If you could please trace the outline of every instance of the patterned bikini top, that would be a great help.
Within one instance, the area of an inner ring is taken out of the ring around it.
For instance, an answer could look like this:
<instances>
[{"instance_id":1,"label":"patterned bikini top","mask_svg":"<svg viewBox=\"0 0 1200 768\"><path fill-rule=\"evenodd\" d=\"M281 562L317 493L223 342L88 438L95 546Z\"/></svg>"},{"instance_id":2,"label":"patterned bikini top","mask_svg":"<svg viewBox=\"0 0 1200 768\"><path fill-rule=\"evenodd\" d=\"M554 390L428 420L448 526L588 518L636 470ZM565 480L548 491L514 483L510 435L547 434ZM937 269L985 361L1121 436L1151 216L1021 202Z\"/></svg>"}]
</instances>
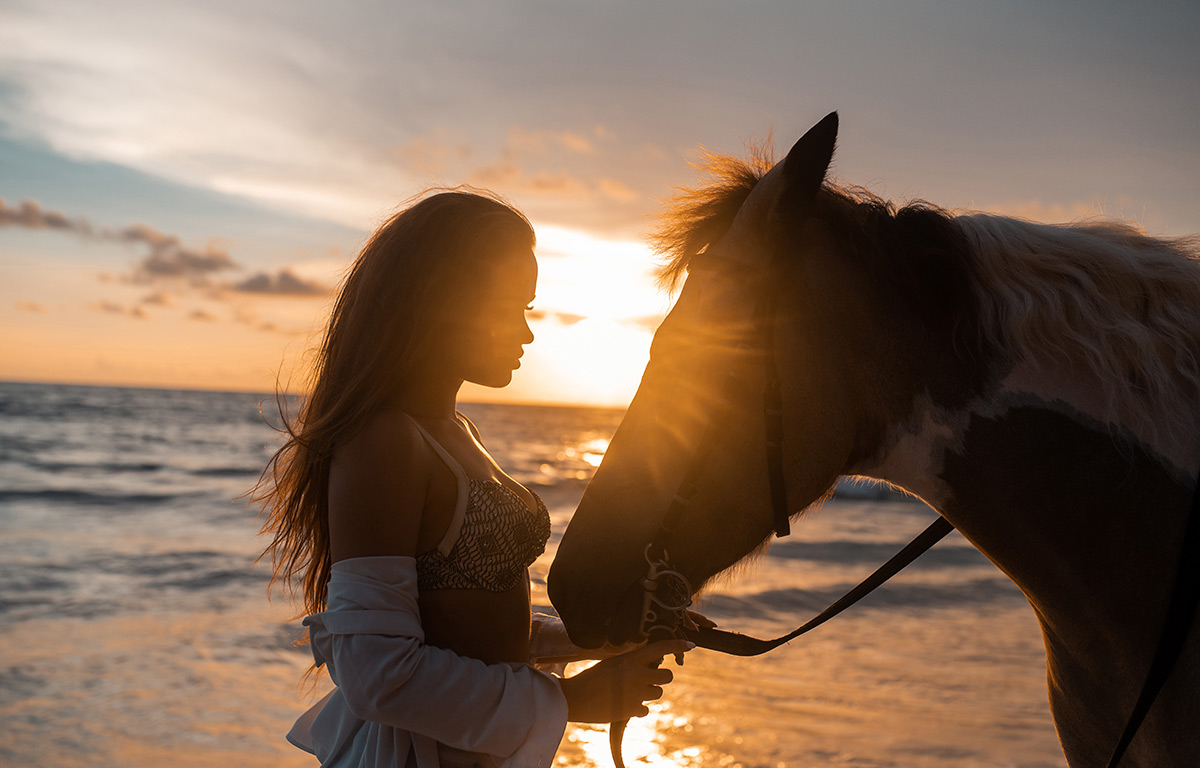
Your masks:
<instances>
[{"instance_id":1,"label":"patterned bikini top","mask_svg":"<svg viewBox=\"0 0 1200 768\"><path fill-rule=\"evenodd\" d=\"M550 521L547 508L539 496L531 491L537 505L537 514L533 513L518 494L499 481L468 476L456 460L414 420L417 428L454 474L458 482L456 509L446 534L435 549L417 556L418 590L423 591L445 589L481 589L494 592L506 591L520 585L527 577L527 569L544 550L550 534Z\"/></svg>"}]
</instances>

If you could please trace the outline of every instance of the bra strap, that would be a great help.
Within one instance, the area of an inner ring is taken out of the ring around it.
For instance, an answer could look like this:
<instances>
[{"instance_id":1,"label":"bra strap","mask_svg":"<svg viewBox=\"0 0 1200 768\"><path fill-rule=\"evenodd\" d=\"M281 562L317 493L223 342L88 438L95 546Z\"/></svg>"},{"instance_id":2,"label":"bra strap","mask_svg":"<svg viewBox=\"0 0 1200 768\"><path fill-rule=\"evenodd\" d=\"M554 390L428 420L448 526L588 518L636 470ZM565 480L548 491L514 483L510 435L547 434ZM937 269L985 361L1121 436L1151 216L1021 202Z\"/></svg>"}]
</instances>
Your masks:
<instances>
[{"instance_id":1,"label":"bra strap","mask_svg":"<svg viewBox=\"0 0 1200 768\"><path fill-rule=\"evenodd\" d=\"M428 431L417 422L411 415L405 414L429 444L440 457L455 476L457 483L457 495L455 511L448 528L437 548L443 556L449 556L451 550L459 537L464 520L469 498L469 489L467 475L461 466L440 443L433 438Z\"/></svg>"}]
</instances>

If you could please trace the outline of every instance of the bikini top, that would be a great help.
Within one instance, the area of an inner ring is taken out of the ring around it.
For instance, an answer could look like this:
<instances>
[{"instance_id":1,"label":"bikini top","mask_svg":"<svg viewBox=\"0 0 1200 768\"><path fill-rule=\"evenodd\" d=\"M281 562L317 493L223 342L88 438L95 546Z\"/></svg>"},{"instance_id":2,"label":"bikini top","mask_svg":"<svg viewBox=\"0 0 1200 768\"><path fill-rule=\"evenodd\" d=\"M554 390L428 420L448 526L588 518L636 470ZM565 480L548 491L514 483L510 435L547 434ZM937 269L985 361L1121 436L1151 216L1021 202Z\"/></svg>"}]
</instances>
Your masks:
<instances>
[{"instance_id":1,"label":"bikini top","mask_svg":"<svg viewBox=\"0 0 1200 768\"><path fill-rule=\"evenodd\" d=\"M413 420L418 430L455 475L458 487L455 513L445 535L437 547L416 557L419 591L462 588L502 592L518 586L527 576L526 570L543 551L550 534L549 513L542 499L531 491L537 504L537 514L533 513L519 495L499 481L468 476L457 461L422 427Z\"/></svg>"}]
</instances>

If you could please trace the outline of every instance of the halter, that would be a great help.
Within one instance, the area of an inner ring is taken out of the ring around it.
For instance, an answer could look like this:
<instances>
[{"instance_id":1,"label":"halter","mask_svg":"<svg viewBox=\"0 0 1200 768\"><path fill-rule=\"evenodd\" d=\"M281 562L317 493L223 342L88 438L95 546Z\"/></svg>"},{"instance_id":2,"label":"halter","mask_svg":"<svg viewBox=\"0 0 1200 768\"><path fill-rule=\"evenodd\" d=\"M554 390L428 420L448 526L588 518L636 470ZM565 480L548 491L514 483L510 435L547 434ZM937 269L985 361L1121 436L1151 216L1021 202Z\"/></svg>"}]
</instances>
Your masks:
<instances>
[{"instance_id":1,"label":"halter","mask_svg":"<svg viewBox=\"0 0 1200 768\"><path fill-rule=\"evenodd\" d=\"M686 611L692 604L692 586L684 575L672 566L667 546L668 540L680 524L707 468L708 459L726 426L720 419L710 419L660 526L643 552L648 570L638 584L643 596L639 630L641 641L683 637L702 647L732 655L751 656L767 652L813 629L844 610L886 581L953 530L953 526L940 516L923 533L852 591L810 621L788 634L772 640L762 640L738 633L710 628L686 629ZM776 290L766 290L755 312L755 330L764 359L767 374L763 394L766 458L774 532L779 539L790 535L790 517L782 454L783 424L782 396L774 345L777 297ZM625 768L621 752L621 741L627 724L628 720L611 723L610 746L616 768ZM739 375L731 369L725 376L721 387L722 403L731 401L731 391L739 381Z\"/></svg>"},{"instance_id":2,"label":"halter","mask_svg":"<svg viewBox=\"0 0 1200 768\"><path fill-rule=\"evenodd\" d=\"M659 528L643 552L649 568L640 583L643 594L643 608L639 628L640 639L648 639L652 635L674 637L681 635L685 611L691 604L691 585L684 576L670 565L667 541L680 524L707 468L709 457L726 428L721 419L710 419ZM754 331L759 340L757 345L741 344L739 348L758 346L764 357L767 374L763 395L763 408L766 438L766 455L774 532L780 538L790 535L790 519L782 455L783 416L781 389L774 349L777 291L766 290L754 313ZM739 382L738 374L730 369L722 381L720 403L732 401L731 391Z\"/></svg>"},{"instance_id":3,"label":"halter","mask_svg":"<svg viewBox=\"0 0 1200 768\"><path fill-rule=\"evenodd\" d=\"M639 585L643 593L643 608L639 626L640 639L683 636L700 646L730 654L748 656L766 652L811 629L845 609L884 582L954 529L940 515L923 533L838 602L792 633L771 641L760 640L736 633L713 629L684 629L684 616L691 603L692 588L682 573L671 566L667 543L679 526L708 468L708 459L727 426L721 419L713 418L708 423L660 525L644 552L649 569ZM767 290L763 290L753 315L753 338L740 348L758 349L762 354L766 377L762 398L765 432L766 466L772 510L773 529L778 539L790 535L790 513L783 462L783 415L781 383L775 348L775 334L780 280L770 285L775 268L763 272ZM735 370L726 373L722 384L720 402L727 403L732 400L732 390L741 379Z\"/></svg>"}]
</instances>

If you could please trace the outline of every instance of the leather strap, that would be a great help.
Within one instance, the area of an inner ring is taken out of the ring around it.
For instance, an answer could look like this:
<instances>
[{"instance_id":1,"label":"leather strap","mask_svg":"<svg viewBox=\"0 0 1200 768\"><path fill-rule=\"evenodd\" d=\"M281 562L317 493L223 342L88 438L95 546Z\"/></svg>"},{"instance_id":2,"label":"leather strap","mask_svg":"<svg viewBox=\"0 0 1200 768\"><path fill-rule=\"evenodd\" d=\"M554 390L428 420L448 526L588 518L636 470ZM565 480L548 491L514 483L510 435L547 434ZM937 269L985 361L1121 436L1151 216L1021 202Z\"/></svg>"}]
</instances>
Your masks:
<instances>
[{"instance_id":1,"label":"leather strap","mask_svg":"<svg viewBox=\"0 0 1200 768\"><path fill-rule=\"evenodd\" d=\"M1192 500L1175 582L1159 641L1144 684L1107 768L1116 768L1176 663L1185 643L1200 602L1200 483L1198 483ZM702 628L684 631L685 637L701 647L731 655L747 657L766 653L819 626L859 601L904 568L952 531L954 526L940 516L920 535L851 591L800 627L778 638L766 640L714 628Z\"/></svg>"},{"instance_id":2,"label":"leather strap","mask_svg":"<svg viewBox=\"0 0 1200 768\"><path fill-rule=\"evenodd\" d=\"M1108 764L1108 768L1116 768L1158 694L1168 678L1183 648L1200 600L1200 481L1193 495L1175 582L1159 641L1140 695L1134 706L1124 731Z\"/></svg>"},{"instance_id":3,"label":"leather strap","mask_svg":"<svg viewBox=\"0 0 1200 768\"><path fill-rule=\"evenodd\" d=\"M888 580L952 531L953 525L939 516L927 529L851 591L806 623L787 634L772 640L764 640L734 632L702 628L684 631L686 638L701 647L732 655L743 656L753 656L765 653L819 626L851 606Z\"/></svg>"}]
</instances>

